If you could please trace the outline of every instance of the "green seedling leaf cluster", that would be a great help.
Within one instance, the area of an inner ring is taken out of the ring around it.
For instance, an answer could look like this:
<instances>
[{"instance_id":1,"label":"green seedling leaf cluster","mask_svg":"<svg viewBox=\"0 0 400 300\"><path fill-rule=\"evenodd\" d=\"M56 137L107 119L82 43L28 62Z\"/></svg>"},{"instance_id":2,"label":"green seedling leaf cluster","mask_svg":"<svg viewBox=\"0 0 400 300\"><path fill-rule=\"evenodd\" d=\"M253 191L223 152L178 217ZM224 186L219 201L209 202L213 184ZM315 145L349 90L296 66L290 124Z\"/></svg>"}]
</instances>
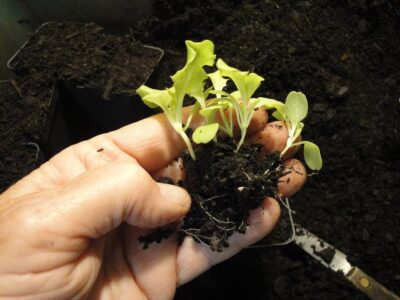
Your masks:
<instances>
[{"instance_id":1,"label":"green seedling leaf cluster","mask_svg":"<svg viewBox=\"0 0 400 300\"><path fill-rule=\"evenodd\" d=\"M192 117L197 113L204 117L206 124L197 128L193 133L192 139L196 144L207 143L213 140L217 140L218 132L221 131L234 139L234 127L235 121L240 131L240 138L237 144L237 152L243 143L246 136L247 129L256 110L261 107L275 110L273 116L279 120L285 121L288 127L289 135L286 146L280 155L284 155L293 146L304 145L304 155L307 165L314 170L319 170L322 166L322 160L318 146L308 141L295 142L299 137L304 126L302 122L307 115L308 105L305 95L299 92L290 92L285 103L272 99L261 97L253 97L264 78L252 72L241 71L228 65L222 59L218 59L215 65L217 71L207 74L203 66L214 66L215 61L214 46L210 40L200 42L186 41L187 57L185 66L171 77L173 86L162 90L153 89L143 85L137 91L146 105L152 108L160 107L171 124L185 142L191 157L195 160L195 154L190 140L186 133L191 123ZM183 126L183 105L185 96L193 97L196 102ZM233 83L236 89L230 92L226 91L228 80ZM207 79L210 83L210 87L205 88Z\"/></svg>"},{"instance_id":2,"label":"green seedling leaf cluster","mask_svg":"<svg viewBox=\"0 0 400 300\"><path fill-rule=\"evenodd\" d=\"M308 102L306 96L302 93L293 91L288 94L284 105L277 108L273 115L273 116L279 120L285 121L288 129L288 137L286 145L284 149L281 153L282 157L291 147L304 145L304 158L308 167L313 170L320 170L322 167L322 159L319 148L317 145L309 141L304 141L296 142L300 137L304 124L302 121L306 118L308 111Z\"/></svg>"},{"instance_id":3,"label":"green seedling leaf cluster","mask_svg":"<svg viewBox=\"0 0 400 300\"><path fill-rule=\"evenodd\" d=\"M182 120L183 116L182 112L184 99L185 95L189 95L193 97L205 108L204 82L207 77L207 75L203 68L205 66L213 66L215 58L214 51L214 46L211 41L206 40L201 42L186 41L187 54L187 58L185 66L174 74L171 78L173 82L173 86L162 90L152 89L144 85L138 88L137 92L141 97L145 104L152 108L160 107L173 127L182 138L186 144L191 156L194 160L195 156L190 140L185 132L190 124L189 120L184 127Z\"/></svg>"}]
</instances>

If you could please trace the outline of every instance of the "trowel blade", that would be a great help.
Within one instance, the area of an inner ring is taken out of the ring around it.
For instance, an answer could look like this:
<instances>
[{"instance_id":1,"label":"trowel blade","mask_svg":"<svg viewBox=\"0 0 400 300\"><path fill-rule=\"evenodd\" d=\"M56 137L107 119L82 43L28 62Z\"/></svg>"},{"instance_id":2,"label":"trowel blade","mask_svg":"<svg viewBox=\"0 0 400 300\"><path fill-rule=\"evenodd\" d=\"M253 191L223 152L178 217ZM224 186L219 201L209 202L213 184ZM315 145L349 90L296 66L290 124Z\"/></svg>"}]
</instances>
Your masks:
<instances>
[{"instance_id":1,"label":"trowel blade","mask_svg":"<svg viewBox=\"0 0 400 300\"><path fill-rule=\"evenodd\" d=\"M376 300L400 300L400 297L396 295L370 276L356 266L353 266L349 263L345 254L326 242L300 226L295 224L294 242L321 264L333 271L341 274L357 288L371 299Z\"/></svg>"}]
</instances>

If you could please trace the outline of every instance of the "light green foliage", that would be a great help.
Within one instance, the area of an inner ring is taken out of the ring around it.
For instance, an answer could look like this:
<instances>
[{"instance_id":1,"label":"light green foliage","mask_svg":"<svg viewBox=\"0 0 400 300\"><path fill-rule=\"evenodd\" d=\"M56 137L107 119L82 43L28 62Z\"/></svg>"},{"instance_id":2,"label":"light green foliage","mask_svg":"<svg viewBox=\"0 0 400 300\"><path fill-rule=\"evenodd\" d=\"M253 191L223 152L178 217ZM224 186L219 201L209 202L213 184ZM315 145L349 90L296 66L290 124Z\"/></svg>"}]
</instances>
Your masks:
<instances>
[{"instance_id":1,"label":"light green foliage","mask_svg":"<svg viewBox=\"0 0 400 300\"><path fill-rule=\"evenodd\" d=\"M295 142L299 137L304 126L303 119L307 116L308 110L308 104L306 96L303 93L291 91L287 96L284 107L277 110L275 117L286 122L288 130L288 137L285 149L281 153L283 156L291 147L299 145L304 145L304 159L309 168L313 170L320 170L322 167L322 159L319 148L317 145L308 141L304 141L296 143Z\"/></svg>"},{"instance_id":2,"label":"light green foliage","mask_svg":"<svg viewBox=\"0 0 400 300\"><path fill-rule=\"evenodd\" d=\"M247 129L253 116L255 111L254 109L260 106L258 100L251 98L254 93L264 79L260 76L254 73L241 71L226 64L222 59L218 59L216 65L218 69L217 71L209 75L215 90L209 92L216 94L218 101L216 104L212 104L211 106L219 106L219 110L215 109L214 114L218 111L223 123L220 128L230 136L233 137L233 118L232 114L235 113L241 133L241 138L236 149L239 150L245 138ZM228 78L233 81L233 82L238 90L231 93L224 92L222 89L226 86L226 80L224 77ZM225 116L224 109L231 108L228 112L228 116Z\"/></svg>"},{"instance_id":3,"label":"light green foliage","mask_svg":"<svg viewBox=\"0 0 400 300\"><path fill-rule=\"evenodd\" d=\"M164 90L160 90L152 89L143 85L136 91L142 98L145 104L152 108L159 107L161 108L174 129L178 132L185 142L188 148L190 154L194 160L196 158L190 141L184 130L188 127L191 119L191 115L184 129L182 122L182 115L183 101L186 94L194 97L202 107L205 107L205 100L207 96L204 92L204 82L207 77L207 73L203 70L203 66L213 66L215 58L213 42L206 40L201 42L186 41L187 55L187 60L185 66L171 77L173 82L173 86Z\"/></svg>"},{"instance_id":4,"label":"light green foliage","mask_svg":"<svg viewBox=\"0 0 400 300\"><path fill-rule=\"evenodd\" d=\"M308 108L308 103L306 97L303 93L299 92L295 92L293 91L288 94L285 104L285 109L286 119L290 122L293 127L297 127L297 123L298 124L307 116Z\"/></svg>"},{"instance_id":5,"label":"light green foliage","mask_svg":"<svg viewBox=\"0 0 400 300\"><path fill-rule=\"evenodd\" d=\"M309 167L310 169L315 170L319 170L322 168L323 162L322 164L322 159L319 148L316 144L306 141L304 143L303 141L304 147L304 156L306 163Z\"/></svg>"},{"instance_id":6,"label":"light green foliage","mask_svg":"<svg viewBox=\"0 0 400 300\"><path fill-rule=\"evenodd\" d=\"M205 144L210 142L215 136L216 135L219 128L219 124L217 123L213 123L211 124L205 125L198 127L194 133L193 134L193 141L198 144L203 143Z\"/></svg>"},{"instance_id":7,"label":"light green foliage","mask_svg":"<svg viewBox=\"0 0 400 300\"><path fill-rule=\"evenodd\" d=\"M218 91L222 91L224 87L225 87L228 80L224 78L219 70L216 71L212 73L208 74L207 74L211 81L213 86L214 90ZM219 98L222 96L219 94L218 93L217 98Z\"/></svg>"},{"instance_id":8,"label":"light green foliage","mask_svg":"<svg viewBox=\"0 0 400 300\"><path fill-rule=\"evenodd\" d=\"M189 126L194 115L198 113L204 117L206 124L197 128L193 134L193 141L198 144L207 143L216 138L219 130L225 132L228 136L233 137L233 121L235 115L241 134L237 147L237 152L244 141L249 124L257 108L262 107L275 110L272 115L279 120L285 121L288 128L289 135L285 149L281 153L282 157L287 150L296 145L304 145L304 157L307 164L312 170L318 170L322 168L322 159L318 146L308 141L294 143L300 135L304 125L303 121L307 115L308 109L308 103L304 94L300 92L290 92L287 97L285 103L272 99L262 97L251 98L264 79L256 73L241 71L226 64L221 58L216 63L217 71L208 74L204 71L203 66L214 66L215 57L213 43L208 40L199 42L186 41L187 59L185 66L171 77L173 83L172 87L161 90L153 89L143 85L137 91L146 105L152 108L160 107L171 124L184 140L193 159L196 159L189 137L184 133ZM185 95L191 96L197 100L188 117L185 126L182 123L182 109ZM229 79L236 85L236 90L228 92L224 90ZM208 78L213 85L205 90L205 82Z\"/></svg>"}]
</instances>

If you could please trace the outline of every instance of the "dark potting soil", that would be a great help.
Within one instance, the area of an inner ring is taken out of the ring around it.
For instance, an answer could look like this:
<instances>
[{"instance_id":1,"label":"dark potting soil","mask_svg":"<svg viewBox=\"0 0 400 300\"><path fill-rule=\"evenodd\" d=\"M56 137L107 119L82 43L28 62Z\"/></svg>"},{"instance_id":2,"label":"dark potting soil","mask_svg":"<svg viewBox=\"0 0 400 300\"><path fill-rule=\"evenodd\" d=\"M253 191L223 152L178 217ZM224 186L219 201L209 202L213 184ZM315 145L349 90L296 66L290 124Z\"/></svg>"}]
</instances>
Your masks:
<instances>
[{"instance_id":1,"label":"dark potting soil","mask_svg":"<svg viewBox=\"0 0 400 300\"><path fill-rule=\"evenodd\" d=\"M34 170L40 163L41 155L37 148L33 145L27 145L18 141L13 143L12 147L8 147L3 145L0 146L0 151L2 159L0 161L0 193L1 193L14 183Z\"/></svg>"},{"instance_id":2,"label":"dark potting soil","mask_svg":"<svg viewBox=\"0 0 400 300\"><path fill-rule=\"evenodd\" d=\"M282 99L292 90L300 90L308 96L310 109L303 136L319 144L324 160L324 168L317 176L310 176L304 188L293 198L294 220L346 253L350 261L400 295L400 159L400 41L398 34L400 27L400 3L394 0L382 1L300 1L210 0L174 1L158 0L155 5L153 15L132 28L137 38L165 49L166 53L160 72L158 87L162 88L169 85L171 74L185 62L184 39L201 40L207 38L213 40L216 46L216 53L230 64L246 70L253 70L266 78L265 85L260 89L259 94ZM367 299L342 278L316 263L292 244L281 248L249 249L206 273L178 290L176 299Z\"/></svg>"},{"instance_id":3,"label":"dark potting soil","mask_svg":"<svg viewBox=\"0 0 400 300\"><path fill-rule=\"evenodd\" d=\"M276 197L278 180L284 173L279 154L275 153L266 157L260 157L260 146L243 145L239 152L235 153L236 145L233 141L229 143L208 144L200 146L196 151L196 161L185 155L184 162L186 177L182 186L191 193L192 205L190 210L183 220L180 230L187 235L191 235L197 241L205 244L215 251L223 251L223 247L229 247L228 239L234 232L245 233L248 224L246 220L251 210L262 206L265 197Z\"/></svg>"},{"instance_id":4,"label":"dark potting soil","mask_svg":"<svg viewBox=\"0 0 400 300\"><path fill-rule=\"evenodd\" d=\"M179 184L191 194L192 204L190 210L176 230L182 238L187 235L192 236L197 242L205 244L215 251L222 252L225 247L229 247L228 238L236 232L245 233L247 229L247 219L251 210L262 207L265 197L276 197L279 178L285 174L278 152L267 156L260 154L260 146L254 145L243 145L239 152L235 151L236 145L232 140L222 143L212 143L198 146L195 150L196 160L194 160L186 153L183 157L185 169L185 180ZM148 244L155 241L161 243L163 238L168 236L175 231L166 227L152 234L140 238L146 248Z\"/></svg>"},{"instance_id":5,"label":"dark potting soil","mask_svg":"<svg viewBox=\"0 0 400 300\"><path fill-rule=\"evenodd\" d=\"M50 108L55 84L54 80L50 77L45 77L41 74L33 74L24 78L18 78L0 83L0 128L2 129L0 133L2 144L13 144L6 139L11 138L15 141L16 140L28 142L39 142L44 139L47 132L46 123Z\"/></svg>"},{"instance_id":6,"label":"dark potting soil","mask_svg":"<svg viewBox=\"0 0 400 300\"><path fill-rule=\"evenodd\" d=\"M28 42L11 62L11 66L20 74L25 74L33 71L51 75L58 79L62 79L76 86L89 87L103 91L103 97L107 99L112 95L134 95L137 88L146 81L152 71L156 66L160 58L160 51L143 47L141 43L130 35L117 36L105 33L104 28L93 23L73 23L69 22L59 23L51 22L43 25L31 37Z\"/></svg>"},{"instance_id":7,"label":"dark potting soil","mask_svg":"<svg viewBox=\"0 0 400 300\"><path fill-rule=\"evenodd\" d=\"M1 157L0 164L0 193L10 185L34 169L39 162L37 156L40 155L35 147L26 143L34 142L39 143L45 136L47 132L47 117L53 90L52 79L44 80L42 76L33 75L23 79L17 79L9 81L4 81L0 83L0 148Z\"/></svg>"}]
</instances>

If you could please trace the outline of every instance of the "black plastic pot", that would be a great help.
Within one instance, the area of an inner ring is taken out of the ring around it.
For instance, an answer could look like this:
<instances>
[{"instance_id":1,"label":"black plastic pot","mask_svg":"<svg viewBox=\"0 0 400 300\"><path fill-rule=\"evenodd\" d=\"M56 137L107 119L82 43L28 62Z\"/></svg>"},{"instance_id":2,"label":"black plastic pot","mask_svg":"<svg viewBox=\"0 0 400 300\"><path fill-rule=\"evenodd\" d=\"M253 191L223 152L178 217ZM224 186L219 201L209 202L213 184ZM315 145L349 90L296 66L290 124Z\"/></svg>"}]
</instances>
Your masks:
<instances>
[{"instance_id":1,"label":"black plastic pot","mask_svg":"<svg viewBox=\"0 0 400 300\"><path fill-rule=\"evenodd\" d=\"M60 83L57 85L57 89L59 96L55 109L54 116L49 127L48 126L49 133L47 141L43 146L43 151L47 159L51 157L67 147L71 145L90 138L103 132L103 130L89 118L83 108L76 101L72 101L73 97L65 88L64 84Z\"/></svg>"},{"instance_id":2,"label":"black plastic pot","mask_svg":"<svg viewBox=\"0 0 400 300\"><path fill-rule=\"evenodd\" d=\"M16 59L22 50L29 44L30 40L29 38L28 40L24 42L20 48L15 52L7 62L7 68L13 71L17 75L22 77L23 76L29 74L28 70L17 70L17 69L14 64ZM32 35L34 35L38 33L43 27L53 23L54 22L46 22L41 25L34 31Z\"/></svg>"},{"instance_id":3,"label":"black plastic pot","mask_svg":"<svg viewBox=\"0 0 400 300\"><path fill-rule=\"evenodd\" d=\"M114 130L126 125L147 117L154 114L154 110L150 108L143 103L138 95L111 95L107 100L104 96L101 90L94 88L76 85L71 82L65 82L65 88L73 97L74 101L83 109L88 118L90 118L103 132ZM156 51L159 55L155 65L159 64L165 52L161 49L156 47L145 45L144 48L148 51ZM156 72L157 67L152 70L149 70L147 78L143 83L151 83L153 76Z\"/></svg>"},{"instance_id":4,"label":"black plastic pot","mask_svg":"<svg viewBox=\"0 0 400 300\"><path fill-rule=\"evenodd\" d=\"M76 102L71 106L76 106L76 109L81 110L89 122L94 123L90 126L97 128L97 132L104 132L114 130L128 124L139 120L154 114L154 110L152 110L145 105L135 93L130 93L130 95L110 95L105 98L102 90L88 86L83 86L74 82L73 80L62 81L61 95L63 99ZM161 49L153 46L143 45L143 51L156 53L150 57L154 57L154 63L150 64L148 72L144 72L148 75L143 81L137 83L137 87L147 82L151 82L154 77L156 69L165 52ZM32 38L23 44L21 48L11 57L7 64L8 68L14 71L18 76L26 76L30 71L29 67L16 69L15 63L18 59L18 56L29 44ZM47 26L51 26L59 23L51 22L46 22L36 29L35 34L39 33L41 29ZM62 77L58 74L58 70L53 70L55 75Z\"/></svg>"}]
</instances>

